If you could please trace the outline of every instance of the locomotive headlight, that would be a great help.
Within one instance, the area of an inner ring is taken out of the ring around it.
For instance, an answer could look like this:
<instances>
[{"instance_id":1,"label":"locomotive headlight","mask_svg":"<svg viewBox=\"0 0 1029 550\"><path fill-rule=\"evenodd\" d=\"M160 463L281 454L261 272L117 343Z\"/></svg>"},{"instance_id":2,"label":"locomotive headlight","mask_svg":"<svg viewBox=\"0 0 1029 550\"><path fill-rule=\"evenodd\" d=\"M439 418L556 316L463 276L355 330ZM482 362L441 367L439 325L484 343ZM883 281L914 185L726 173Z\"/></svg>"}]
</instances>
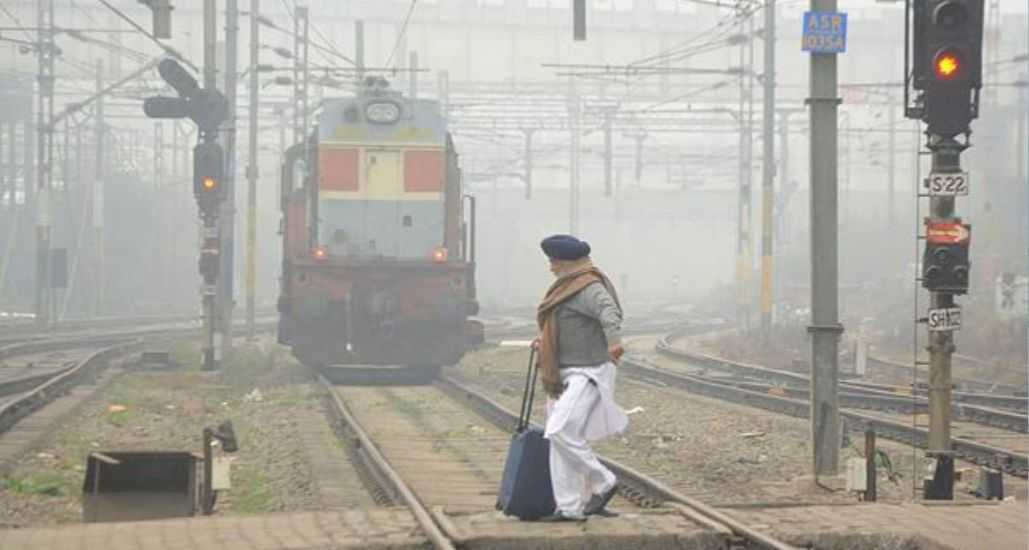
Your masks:
<instances>
[{"instance_id":1,"label":"locomotive headlight","mask_svg":"<svg viewBox=\"0 0 1029 550\"><path fill-rule=\"evenodd\" d=\"M378 124L393 124L399 120L401 113L400 105L391 101L375 101L367 104L365 108L365 118L370 122Z\"/></svg>"},{"instance_id":2,"label":"locomotive headlight","mask_svg":"<svg viewBox=\"0 0 1029 550\"><path fill-rule=\"evenodd\" d=\"M446 248L442 247L436 247L432 252L432 259L434 262L441 263L446 262L448 258L448 252Z\"/></svg>"}]
</instances>

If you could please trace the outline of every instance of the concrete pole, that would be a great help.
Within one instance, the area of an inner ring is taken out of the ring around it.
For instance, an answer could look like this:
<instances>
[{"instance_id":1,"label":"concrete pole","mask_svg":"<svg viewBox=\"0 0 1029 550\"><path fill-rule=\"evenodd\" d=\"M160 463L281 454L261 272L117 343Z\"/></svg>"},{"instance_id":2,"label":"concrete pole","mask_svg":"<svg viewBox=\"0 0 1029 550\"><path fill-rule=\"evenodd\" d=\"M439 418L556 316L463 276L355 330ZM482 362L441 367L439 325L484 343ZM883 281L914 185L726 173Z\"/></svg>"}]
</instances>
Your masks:
<instances>
[{"instance_id":1,"label":"concrete pole","mask_svg":"<svg viewBox=\"0 0 1029 550\"><path fill-rule=\"evenodd\" d=\"M889 131L888 133L887 156L888 181L887 222L887 235L891 236L896 235L895 218L895 198L896 154L895 155L896 138L896 110L892 104L887 106Z\"/></svg>"},{"instance_id":2,"label":"concrete pole","mask_svg":"<svg viewBox=\"0 0 1029 550\"><path fill-rule=\"evenodd\" d=\"M525 147L524 156L524 172L525 194L526 201L532 199L533 174L533 151L532 146L534 129L523 129L525 139L524 142Z\"/></svg>"},{"instance_id":3,"label":"concrete pole","mask_svg":"<svg viewBox=\"0 0 1029 550\"><path fill-rule=\"evenodd\" d=\"M751 74L747 72L746 65L747 42L752 40L748 35L746 42L741 41L739 52L739 93L738 112L739 134L738 198L737 211L737 255L736 278L737 318L738 330L745 332L749 330L750 322L750 310L749 306L750 292L749 286L750 260L750 234L751 218L750 205L751 189L750 185L751 163L751 141L749 133L750 116L747 111L750 99L750 87L748 82L751 78ZM746 34L743 20L739 26L740 35Z\"/></svg>"},{"instance_id":4,"label":"concrete pole","mask_svg":"<svg viewBox=\"0 0 1029 550\"><path fill-rule=\"evenodd\" d=\"M215 0L204 0L204 70L204 88L212 89L216 87L216 70L217 65L216 54L217 20L216 5Z\"/></svg>"},{"instance_id":5,"label":"concrete pole","mask_svg":"<svg viewBox=\"0 0 1029 550\"><path fill-rule=\"evenodd\" d=\"M612 169L613 154L612 131L612 122L613 112L609 111L605 113L604 124L604 155L603 159L605 194L606 197L611 197L613 192Z\"/></svg>"},{"instance_id":6,"label":"concrete pole","mask_svg":"<svg viewBox=\"0 0 1029 550\"><path fill-rule=\"evenodd\" d=\"M258 148L258 131L259 91L260 87L258 67L259 63L259 26L260 0L250 0L250 69L249 112L249 130L248 167L247 174L248 184L247 207L247 265L246 316L247 334L249 339L255 339L256 268L257 208L257 190L258 168L257 154Z\"/></svg>"},{"instance_id":7,"label":"concrete pole","mask_svg":"<svg viewBox=\"0 0 1029 550\"><path fill-rule=\"evenodd\" d=\"M789 150L789 112L782 112L779 128L780 158L779 172L780 192L783 196L782 206L777 218L775 238L781 241L787 239L787 226L786 224L788 203L785 194L792 191L793 187L790 181ZM773 277L773 284L777 285L778 279ZM773 263L773 275L775 265Z\"/></svg>"},{"instance_id":8,"label":"concrete pole","mask_svg":"<svg viewBox=\"0 0 1029 550\"><path fill-rule=\"evenodd\" d=\"M92 222L96 252L96 273L95 290L96 296L93 311L94 316L100 316L104 314L106 281L104 217L105 169L106 154L105 147L105 127L104 118L105 98L101 95L96 99L94 116L95 128L95 154L94 167L95 175L92 188ZM103 88L103 62L99 58L96 62L96 86L98 94Z\"/></svg>"},{"instance_id":9,"label":"concrete pole","mask_svg":"<svg viewBox=\"0 0 1029 550\"><path fill-rule=\"evenodd\" d=\"M239 15L237 0L226 0L225 33L224 93L226 97L228 115L223 125L225 144L224 198L221 203L218 224L221 263L217 284L216 302L219 319L215 326L220 333L224 357L231 353L232 342L233 313L235 302L234 293L236 188L235 183L237 151L236 152L237 118L238 42Z\"/></svg>"},{"instance_id":10,"label":"concrete pole","mask_svg":"<svg viewBox=\"0 0 1029 550\"><path fill-rule=\"evenodd\" d=\"M418 97L418 69L419 65L418 54L416 51L411 51L409 55L409 68L410 72L408 77L409 89L409 96L411 100L416 100Z\"/></svg>"},{"instance_id":11,"label":"concrete pole","mask_svg":"<svg viewBox=\"0 0 1029 550\"><path fill-rule=\"evenodd\" d=\"M643 165L643 143L647 136L645 133L641 133L632 135L635 142L635 158L634 181L634 185L638 188L641 184Z\"/></svg>"},{"instance_id":12,"label":"concrete pole","mask_svg":"<svg viewBox=\"0 0 1029 550\"><path fill-rule=\"evenodd\" d=\"M365 59L364 44L364 20L355 20L355 53L356 77L358 85L360 85L364 78Z\"/></svg>"},{"instance_id":13,"label":"concrete pole","mask_svg":"<svg viewBox=\"0 0 1029 550\"><path fill-rule=\"evenodd\" d=\"M811 335L811 423L814 476L834 476L838 474L839 449L841 440L838 397L838 341L844 329L838 319L838 245L837 118L840 99L837 95L837 54L810 53L810 96L807 101L810 108L810 181L811 287L812 320L808 330ZM810 10L816 12L837 12L837 0L811 0Z\"/></svg>"},{"instance_id":14,"label":"concrete pole","mask_svg":"<svg viewBox=\"0 0 1029 550\"><path fill-rule=\"evenodd\" d=\"M217 276L213 281L205 276L202 294L202 301L204 316L204 340L202 352L203 358L202 368L209 371L217 369L222 357L222 344L215 334L217 330L216 315ZM216 67L217 13L215 0L204 0L204 89L216 89ZM220 244L218 227L205 219L200 240L202 248L217 248ZM200 138L206 143L215 142L217 138L216 133L204 131Z\"/></svg>"},{"instance_id":15,"label":"concrete pole","mask_svg":"<svg viewBox=\"0 0 1029 550\"><path fill-rule=\"evenodd\" d=\"M36 267L36 325L41 328L48 328L50 315L52 292L50 285L49 258L50 254L52 222L51 188L53 160L53 129L52 125L54 102L53 92L54 82L54 0L41 0L37 2L38 46L37 51L38 71L37 75L38 93L37 124L38 154L37 171L37 189L36 206L37 210Z\"/></svg>"},{"instance_id":16,"label":"concrete pole","mask_svg":"<svg viewBox=\"0 0 1029 550\"><path fill-rule=\"evenodd\" d=\"M765 0L764 18L763 123L762 201L762 252L761 333L763 341L768 344L771 334L773 297L774 196L775 152L774 143L775 123L775 0Z\"/></svg>"},{"instance_id":17,"label":"concrete pole","mask_svg":"<svg viewBox=\"0 0 1029 550\"><path fill-rule=\"evenodd\" d=\"M580 149L579 120L580 101L574 86L574 82L570 80L569 91L569 106L570 156L570 184L569 207L569 234L578 236L580 228L580 207L579 203L580 197L579 191Z\"/></svg>"},{"instance_id":18,"label":"concrete pole","mask_svg":"<svg viewBox=\"0 0 1029 550\"><path fill-rule=\"evenodd\" d=\"M1029 88L1023 87L1015 90L1015 95L1018 99L1018 116L1015 157L1017 162L1016 173L1016 181L1020 184L1026 181L1027 177L1026 167L1027 165L1026 153L1027 141L1027 125L1028 119L1027 110L1029 99ZM1019 74L1017 82L1027 82L1027 77L1025 72Z\"/></svg>"}]
</instances>

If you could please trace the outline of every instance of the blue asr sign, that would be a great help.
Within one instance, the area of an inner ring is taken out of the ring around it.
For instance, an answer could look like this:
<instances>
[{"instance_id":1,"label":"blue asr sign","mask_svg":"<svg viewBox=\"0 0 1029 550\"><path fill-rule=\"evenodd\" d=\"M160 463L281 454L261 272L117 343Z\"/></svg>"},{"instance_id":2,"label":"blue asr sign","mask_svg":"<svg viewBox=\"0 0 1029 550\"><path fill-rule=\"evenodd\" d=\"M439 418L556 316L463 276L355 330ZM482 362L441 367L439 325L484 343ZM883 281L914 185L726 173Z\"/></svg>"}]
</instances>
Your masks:
<instances>
[{"instance_id":1,"label":"blue asr sign","mask_svg":"<svg viewBox=\"0 0 1029 550\"><path fill-rule=\"evenodd\" d=\"M814 53L844 53L846 49L847 14L830 12L805 12L803 20L802 50Z\"/></svg>"}]
</instances>

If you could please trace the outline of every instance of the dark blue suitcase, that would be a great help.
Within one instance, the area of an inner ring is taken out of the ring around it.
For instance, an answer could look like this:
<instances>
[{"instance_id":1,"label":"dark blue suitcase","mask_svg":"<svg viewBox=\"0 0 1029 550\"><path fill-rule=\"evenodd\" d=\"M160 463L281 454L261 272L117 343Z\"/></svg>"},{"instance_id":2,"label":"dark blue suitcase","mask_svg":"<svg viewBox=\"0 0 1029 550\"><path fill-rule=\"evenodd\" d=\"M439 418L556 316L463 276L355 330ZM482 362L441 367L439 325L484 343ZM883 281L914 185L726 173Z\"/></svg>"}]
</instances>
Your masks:
<instances>
[{"instance_id":1,"label":"dark blue suitcase","mask_svg":"<svg viewBox=\"0 0 1029 550\"><path fill-rule=\"evenodd\" d=\"M529 421L536 384L535 349L530 354L529 366L519 419L505 463L497 504L497 508L522 520L535 520L554 513L556 507L553 495L549 464L549 441L545 438L542 430L531 426Z\"/></svg>"}]
</instances>

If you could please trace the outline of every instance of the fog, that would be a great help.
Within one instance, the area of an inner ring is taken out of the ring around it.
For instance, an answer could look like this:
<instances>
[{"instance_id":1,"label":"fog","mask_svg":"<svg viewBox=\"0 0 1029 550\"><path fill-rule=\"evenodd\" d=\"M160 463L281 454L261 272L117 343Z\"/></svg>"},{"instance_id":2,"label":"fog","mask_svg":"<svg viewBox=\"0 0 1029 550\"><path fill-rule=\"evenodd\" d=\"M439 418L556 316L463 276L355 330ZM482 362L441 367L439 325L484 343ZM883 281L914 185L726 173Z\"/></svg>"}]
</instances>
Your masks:
<instances>
[{"instance_id":1,"label":"fog","mask_svg":"<svg viewBox=\"0 0 1029 550\"><path fill-rule=\"evenodd\" d=\"M355 59L354 20L365 21L365 65L407 94L414 74L418 96L440 99L448 108L449 127L460 155L466 192L478 198L478 297L488 311L533 307L552 278L537 243L548 234L574 232L593 246L593 258L621 288L630 307L675 301L705 301L728 308L734 301L739 224L751 232L745 287L756 309L761 266L761 150L762 12L743 19L735 10L684 0L597 0L590 3L587 41L575 42L566 0L311 1L313 103L351 91L327 86L349 79L344 58ZM193 123L145 119L141 99L169 91L152 69L105 97L100 159L97 155L97 113L91 103L55 126L53 247L69 249L69 286L58 298L58 311L65 317L198 311L198 230L187 152L196 141ZM848 51L838 57L841 91L839 155L841 316L849 327L869 316L883 316L882 328L899 331L911 321L919 216L914 195L916 175L928 172L928 159L916 156L922 131L902 114L903 10L897 3L840 0L840 10L849 13ZM972 295L963 303L990 316L996 276L1004 272L1026 273L1026 87L1026 73L1027 31L1025 2L1002 0L997 41L988 38L986 89L964 164L972 173L971 196L958 200L958 214L973 225ZM800 50L801 17L807 2L778 1L776 25L776 201L775 280L777 314L783 321L807 309L809 292L807 54ZM0 311L33 310L34 243L35 51L20 42L0 42ZM281 253L278 165L283 147L292 144L291 87L274 83L282 71L262 74L260 92L257 304L270 314L276 301ZM132 72L162 51L139 32L59 33L55 108L58 112ZM241 316L244 293L248 89L239 80L235 297ZM293 49L290 12L297 2L264 0L261 13L276 27L261 27L261 62L288 69L292 61L276 55L274 48ZM59 27L131 31L127 22L98 3L56 0L55 22ZM200 0L177 0L169 44L199 66L203 60ZM0 18L3 27L36 26L35 1L7 0ZM573 220L571 124L579 129L578 221ZM112 1L128 17L149 29L150 13L135 0ZM247 69L249 34L245 16L240 25L239 68ZM751 184L749 217L737 218L741 179ZM531 129L531 198L526 197L526 134ZM605 127L611 139L609 192L605 183ZM892 217L888 211L891 133L894 192ZM3 30L1 37L31 42L35 33ZM739 66L753 55L753 79L740 77ZM752 88L752 99L740 113L741 85ZM752 48L737 45L739 33L756 36ZM420 72L408 72L411 51L417 53Z\"/></svg>"}]
</instances>

